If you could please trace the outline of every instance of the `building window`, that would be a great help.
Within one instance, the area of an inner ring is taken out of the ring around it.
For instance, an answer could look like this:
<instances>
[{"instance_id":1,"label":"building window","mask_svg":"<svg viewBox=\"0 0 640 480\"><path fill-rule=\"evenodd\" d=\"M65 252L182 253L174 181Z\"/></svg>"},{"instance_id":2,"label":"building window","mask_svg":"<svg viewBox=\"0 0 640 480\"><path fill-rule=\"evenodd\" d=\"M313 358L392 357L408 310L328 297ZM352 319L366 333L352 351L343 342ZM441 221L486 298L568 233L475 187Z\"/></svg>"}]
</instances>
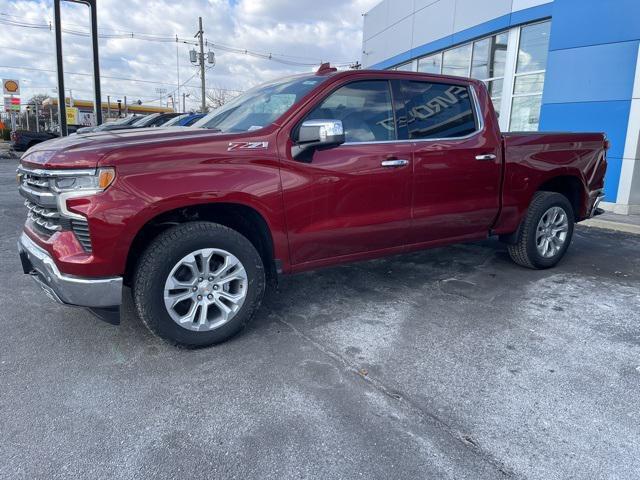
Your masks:
<instances>
[{"instance_id":1,"label":"building window","mask_svg":"<svg viewBox=\"0 0 640 480\"><path fill-rule=\"evenodd\" d=\"M521 27L520 32L517 58L512 95L509 130L514 131L534 131L538 130L541 105L541 99L543 90L547 59L550 28L550 21Z\"/></svg>"},{"instance_id":2,"label":"building window","mask_svg":"<svg viewBox=\"0 0 640 480\"><path fill-rule=\"evenodd\" d=\"M472 44L467 44L459 47L444 51L443 53L442 70L442 74L449 75L468 77L470 72L470 66L472 50Z\"/></svg>"},{"instance_id":3,"label":"building window","mask_svg":"<svg viewBox=\"0 0 640 480\"><path fill-rule=\"evenodd\" d=\"M471 77L482 80L486 83L497 114L500 116L505 72L509 33L503 32L502 33L474 42L471 70Z\"/></svg>"},{"instance_id":4,"label":"building window","mask_svg":"<svg viewBox=\"0 0 640 480\"><path fill-rule=\"evenodd\" d=\"M396 67L394 70L403 71L414 71L413 64L413 62L410 62L403 64Z\"/></svg>"},{"instance_id":5,"label":"building window","mask_svg":"<svg viewBox=\"0 0 640 480\"><path fill-rule=\"evenodd\" d=\"M485 82L503 130L531 131L538 129L542 93L544 84L549 42L550 20L514 28L446 50L434 53L417 59L417 67L412 61L393 68L399 70L408 70L426 73L451 75L476 78Z\"/></svg>"},{"instance_id":6,"label":"building window","mask_svg":"<svg viewBox=\"0 0 640 480\"><path fill-rule=\"evenodd\" d=\"M418 71L424 73L441 74L442 68L442 52L436 54L427 56L419 59L418 62Z\"/></svg>"}]
</instances>

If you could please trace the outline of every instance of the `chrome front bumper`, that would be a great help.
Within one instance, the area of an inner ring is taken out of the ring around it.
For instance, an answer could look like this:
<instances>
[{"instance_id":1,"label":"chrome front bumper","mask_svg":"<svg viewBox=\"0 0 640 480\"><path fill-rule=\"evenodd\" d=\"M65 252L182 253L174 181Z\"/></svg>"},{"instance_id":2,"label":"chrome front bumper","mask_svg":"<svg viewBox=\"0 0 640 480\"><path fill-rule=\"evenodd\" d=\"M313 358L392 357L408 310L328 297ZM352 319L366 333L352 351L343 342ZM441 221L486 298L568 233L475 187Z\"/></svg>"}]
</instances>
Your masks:
<instances>
[{"instance_id":1,"label":"chrome front bumper","mask_svg":"<svg viewBox=\"0 0 640 480\"><path fill-rule=\"evenodd\" d=\"M69 305L85 307L93 309L107 309L114 312L118 309L122 301L122 291L123 281L122 277L88 278L74 276L61 273L50 255L43 249L31 240L26 234L22 233L18 241L18 249L24 273L32 276L49 297L58 302Z\"/></svg>"}]
</instances>

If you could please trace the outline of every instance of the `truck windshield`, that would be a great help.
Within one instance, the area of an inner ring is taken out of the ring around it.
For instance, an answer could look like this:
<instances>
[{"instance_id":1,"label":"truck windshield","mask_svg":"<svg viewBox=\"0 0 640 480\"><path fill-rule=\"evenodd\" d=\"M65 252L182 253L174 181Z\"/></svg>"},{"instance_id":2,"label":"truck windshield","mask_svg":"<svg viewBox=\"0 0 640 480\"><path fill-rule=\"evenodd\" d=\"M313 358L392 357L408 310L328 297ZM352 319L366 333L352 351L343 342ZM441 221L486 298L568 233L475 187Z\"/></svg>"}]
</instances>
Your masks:
<instances>
[{"instance_id":1,"label":"truck windshield","mask_svg":"<svg viewBox=\"0 0 640 480\"><path fill-rule=\"evenodd\" d=\"M326 76L307 75L287 78L253 88L207 115L192 126L213 129L226 133L246 132L264 127L274 122L292 106L314 88L326 80Z\"/></svg>"}]
</instances>

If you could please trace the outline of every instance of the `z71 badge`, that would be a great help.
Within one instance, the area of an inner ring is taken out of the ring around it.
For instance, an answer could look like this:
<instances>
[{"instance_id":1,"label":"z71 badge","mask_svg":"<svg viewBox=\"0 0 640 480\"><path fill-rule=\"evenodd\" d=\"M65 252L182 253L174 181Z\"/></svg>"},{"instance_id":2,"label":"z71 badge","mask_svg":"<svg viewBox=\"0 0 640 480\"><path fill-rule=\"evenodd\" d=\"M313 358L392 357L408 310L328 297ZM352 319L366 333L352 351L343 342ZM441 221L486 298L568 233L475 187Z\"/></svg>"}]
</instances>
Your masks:
<instances>
[{"instance_id":1,"label":"z71 badge","mask_svg":"<svg viewBox=\"0 0 640 480\"><path fill-rule=\"evenodd\" d=\"M263 141L261 142L230 142L228 146L228 151L238 150L259 149L268 149L268 142Z\"/></svg>"}]
</instances>

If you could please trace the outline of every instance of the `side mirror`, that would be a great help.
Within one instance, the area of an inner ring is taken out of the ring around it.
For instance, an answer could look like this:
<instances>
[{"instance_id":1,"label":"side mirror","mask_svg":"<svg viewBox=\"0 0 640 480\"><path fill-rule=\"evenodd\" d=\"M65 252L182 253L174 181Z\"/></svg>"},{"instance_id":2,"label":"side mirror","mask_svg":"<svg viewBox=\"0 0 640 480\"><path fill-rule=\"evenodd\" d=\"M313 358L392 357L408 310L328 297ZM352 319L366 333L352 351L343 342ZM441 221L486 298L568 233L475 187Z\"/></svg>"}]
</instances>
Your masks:
<instances>
[{"instance_id":1,"label":"side mirror","mask_svg":"<svg viewBox=\"0 0 640 480\"><path fill-rule=\"evenodd\" d=\"M345 142L345 136L342 121L338 120L324 119L318 120L310 120L303 122L299 129L295 145L292 148L292 154L293 158L297 158L305 152L309 152L321 148L325 148L339 145Z\"/></svg>"}]
</instances>

